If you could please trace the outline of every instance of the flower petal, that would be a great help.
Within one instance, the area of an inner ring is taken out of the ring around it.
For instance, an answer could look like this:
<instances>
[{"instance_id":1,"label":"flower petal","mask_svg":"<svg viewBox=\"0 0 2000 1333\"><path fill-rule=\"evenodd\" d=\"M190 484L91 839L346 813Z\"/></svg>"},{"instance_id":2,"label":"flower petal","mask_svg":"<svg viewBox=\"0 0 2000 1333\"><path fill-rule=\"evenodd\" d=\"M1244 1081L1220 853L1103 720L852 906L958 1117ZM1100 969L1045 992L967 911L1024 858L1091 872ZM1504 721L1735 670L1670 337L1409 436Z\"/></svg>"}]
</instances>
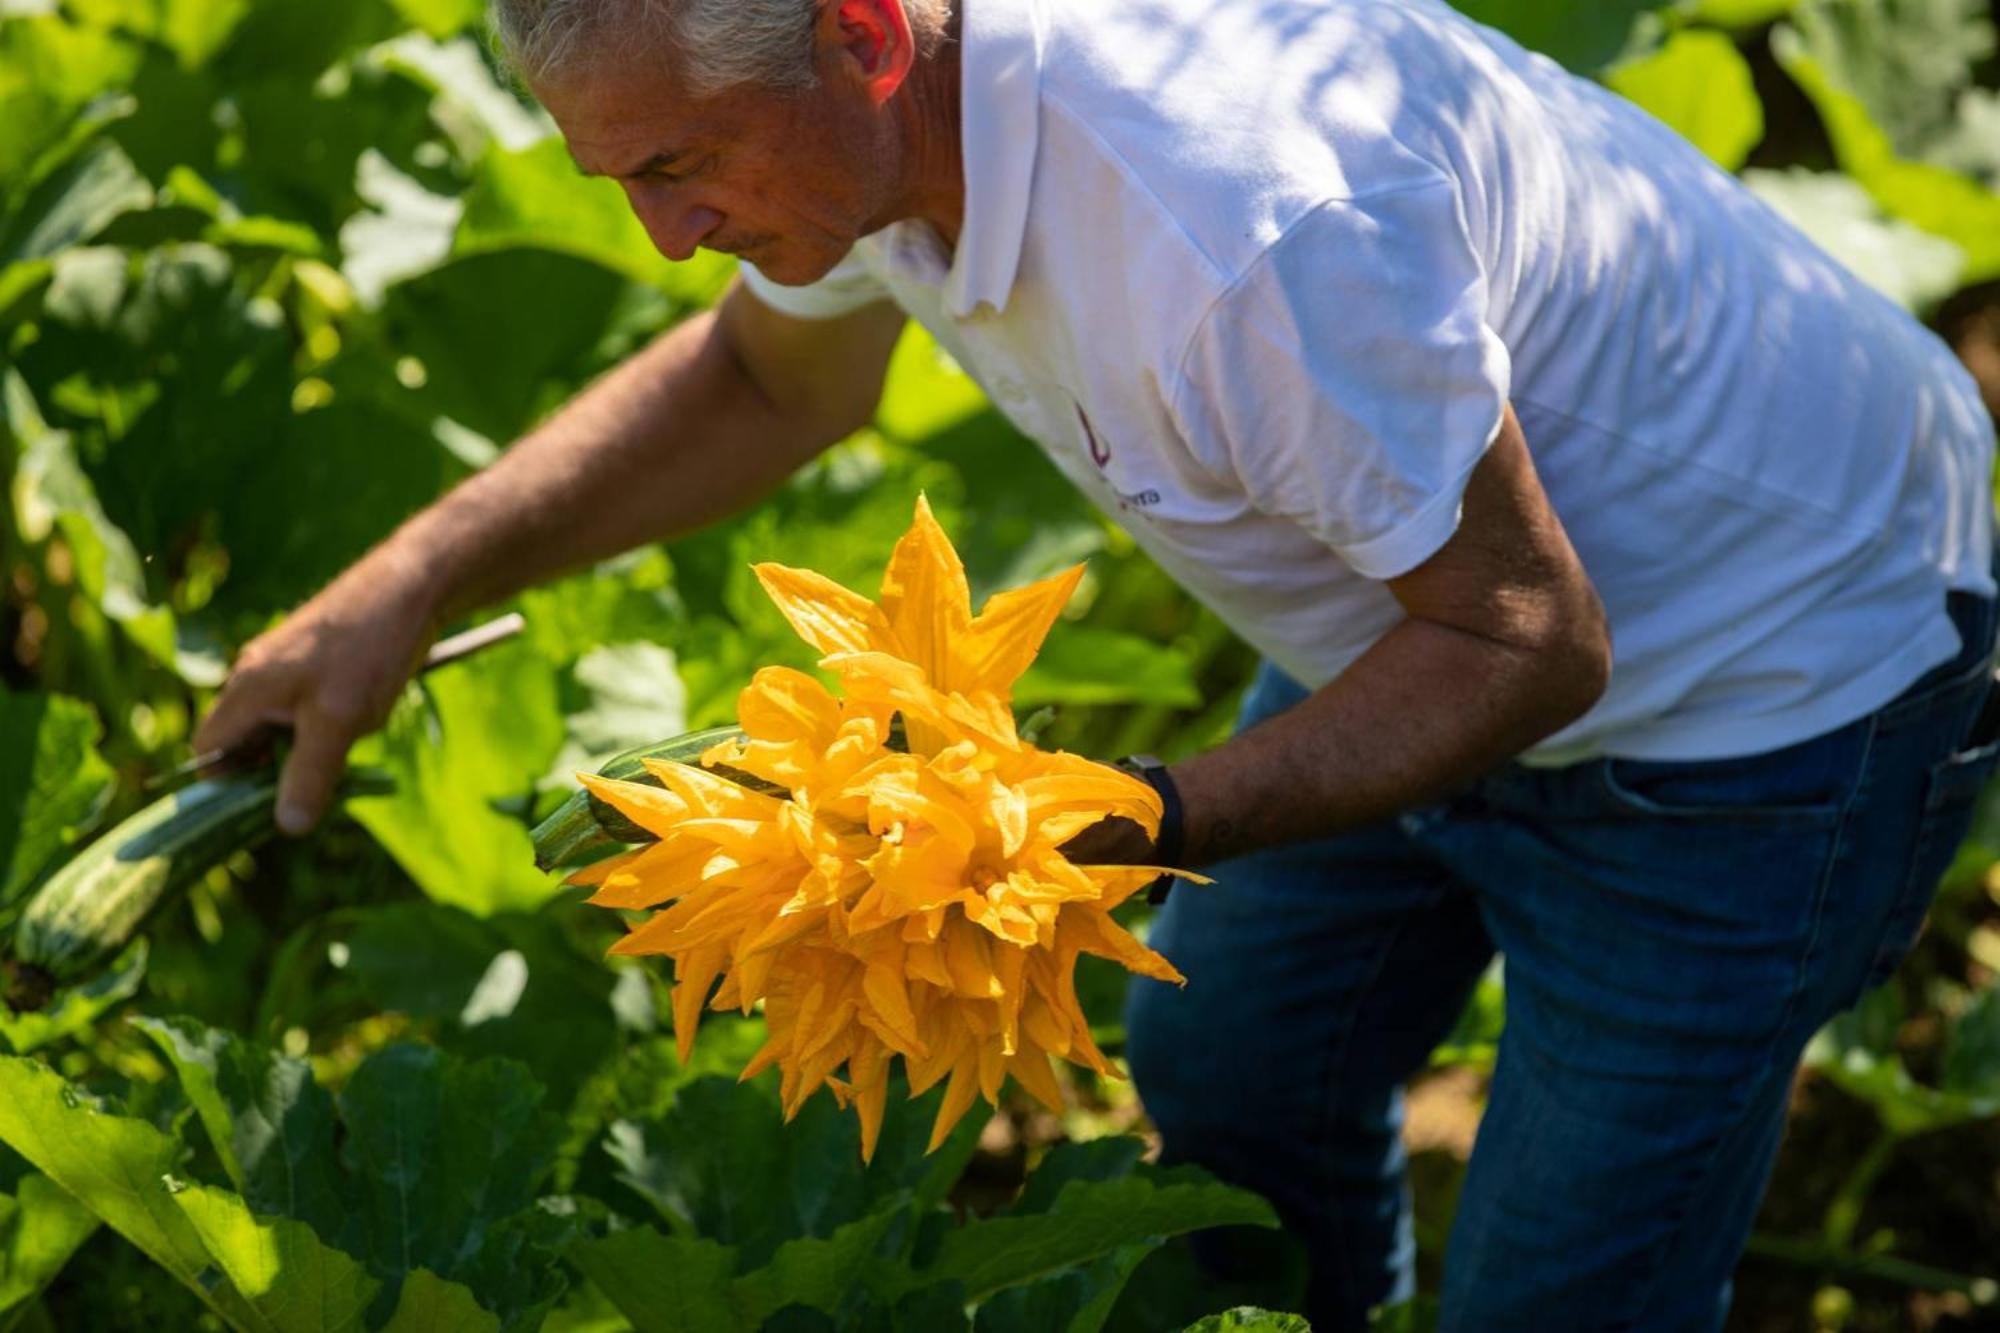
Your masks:
<instances>
[{"instance_id":1,"label":"flower petal","mask_svg":"<svg viewBox=\"0 0 2000 1333\"><path fill-rule=\"evenodd\" d=\"M817 573L772 563L755 564L752 571L799 636L824 653L902 650L881 608L866 598Z\"/></svg>"}]
</instances>

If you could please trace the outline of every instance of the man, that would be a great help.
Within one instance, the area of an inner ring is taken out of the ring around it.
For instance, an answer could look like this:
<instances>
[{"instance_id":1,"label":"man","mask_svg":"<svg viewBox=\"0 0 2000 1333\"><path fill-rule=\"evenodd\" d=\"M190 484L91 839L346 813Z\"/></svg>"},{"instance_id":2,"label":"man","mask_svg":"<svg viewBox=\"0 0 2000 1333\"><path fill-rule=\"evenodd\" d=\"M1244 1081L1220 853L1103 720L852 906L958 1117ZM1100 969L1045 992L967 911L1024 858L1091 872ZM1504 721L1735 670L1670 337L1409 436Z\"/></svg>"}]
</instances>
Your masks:
<instances>
[{"instance_id":1,"label":"man","mask_svg":"<svg viewBox=\"0 0 2000 1333\"><path fill-rule=\"evenodd\" d=\"M1989 422L1947 351L1645 115L1427 0L497 0L497 30L585 172L616 178L663 254L718 248L747 261L723 305L676 328L402 530L245 654L197 742L220 746L267 721L296 729L281 796L293 832L319 816L350 741L380 720L440 622L533 581L733 513L870 416L903 317L918 317L1061 468L1270 660L1236 738L1170 770L1185 813L1177 850L1106 829L1076 855L1210 866L1217 885L1174 894L1153 935L1191 983L1136 993L1129 1056L1168 1151L1269 1194L1309 1253L1316 1328L1359 1328L1368 1306L1409 1290L1410 1235L1397 1144L1400 1093L1497 949L1508 959L1508 1028L1450 1247L1443 1324L1458 1330L1713 1329L1783 1128L1786 1088L1805 1038L1901 958L1996 754L1973 737L1994 637Z\"/></svg>"}]
</instances>

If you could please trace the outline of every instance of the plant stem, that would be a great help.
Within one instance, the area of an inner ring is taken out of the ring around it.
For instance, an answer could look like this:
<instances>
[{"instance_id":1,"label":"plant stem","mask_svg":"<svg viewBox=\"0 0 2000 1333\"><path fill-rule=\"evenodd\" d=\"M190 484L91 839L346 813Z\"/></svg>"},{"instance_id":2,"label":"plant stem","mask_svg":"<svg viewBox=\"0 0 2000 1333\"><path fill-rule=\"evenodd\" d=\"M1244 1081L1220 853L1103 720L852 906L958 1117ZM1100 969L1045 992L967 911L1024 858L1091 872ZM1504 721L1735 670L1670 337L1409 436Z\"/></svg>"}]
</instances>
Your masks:
<instances>
[{"instance_id":1,"label":"plant stem","mask_svg":"<svg viewBox=\"0 0 2000 1333\"><path fill-rule=\"evenodd\" d=\"M1835 1250L1843 1250L1850 1246L1869 1193L1901 1142L1901 1137L1886 1127L1854 1166L1826 1210L1822 1230L1824 1242Z\"/></svg>"},{"instance_id":2,"label":"plant stem","mask_svg":"<svg viewBox=\"0 0 2000 1333\"><path fill-rule=\"evenodd\" d=\"M2000 1304L2000 1282L1991 1277L1959 1273L1884 1255L1866 1255L1830 1246L1820 1242L1760 1234L1750 1237L1745 1254L1835 1276L1870 1278L1926 1290L1960 1292L1981 1308Z\"/></svg>"}]
</instances>

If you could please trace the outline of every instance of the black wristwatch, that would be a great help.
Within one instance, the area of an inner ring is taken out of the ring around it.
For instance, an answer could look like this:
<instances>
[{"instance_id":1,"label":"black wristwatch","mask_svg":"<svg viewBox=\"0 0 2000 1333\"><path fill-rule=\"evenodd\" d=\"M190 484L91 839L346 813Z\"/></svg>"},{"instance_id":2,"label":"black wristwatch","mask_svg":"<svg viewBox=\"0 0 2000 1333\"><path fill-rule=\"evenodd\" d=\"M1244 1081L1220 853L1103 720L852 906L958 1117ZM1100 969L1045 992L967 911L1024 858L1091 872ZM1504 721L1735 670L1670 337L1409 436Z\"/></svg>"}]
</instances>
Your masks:
<instances>
[{"instance_id":1,"label":"black wristwatch","mask_svg":"<svg viewBox=\"0 0 2000 1333\"><path fill-rule=\"evenodd\" d=\"M1178 865L1184 851L1185 837L1182 803L1178 789L1165 764L1153 755L1130 755L1117 761L1117 766L1148 783L1159 796L1162 804L1162 815L1155 843L1155 855L1159 864L1170 867ZM1154 906L1163 903L1173 883L1173 876L1164 874L1147 887L1147 901Z\"/></svg>"}]
</instances>

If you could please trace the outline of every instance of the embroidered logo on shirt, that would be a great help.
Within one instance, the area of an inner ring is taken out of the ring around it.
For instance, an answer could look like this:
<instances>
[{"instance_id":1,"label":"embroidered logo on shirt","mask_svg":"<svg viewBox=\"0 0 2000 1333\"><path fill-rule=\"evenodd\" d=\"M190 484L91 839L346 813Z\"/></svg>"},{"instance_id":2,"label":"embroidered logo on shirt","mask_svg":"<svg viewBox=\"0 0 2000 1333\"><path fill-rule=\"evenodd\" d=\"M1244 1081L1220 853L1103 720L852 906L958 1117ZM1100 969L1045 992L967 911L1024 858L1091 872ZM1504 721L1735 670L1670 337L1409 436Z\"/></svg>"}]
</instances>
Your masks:
<instances>
[{"instance_id":1,"label":"embroidered logo on shirt","mask_svg":"<svg viewBox=\"0 0 2000 1333\"><path fill-rule=\"evenodd\" d=\"M1109 447L1101 443L1087 415L1079 403L1074 403L1078 417L1086 435L1091 459L1101 472L1105 472L1112 457ZM1143 509L1158 505L1162 499L1161 492L1151 488L1131 493L1118 492L1114 485L1113 490L1121 509Z\"/></svg>"},{"instance_id":2,"label":"embroidered logo on shirt","mask_svg":"<svg viewBox=\"0 0 2000 1333\"><path fill-rule=\"evenodd\" d=\"M1108 466L1111 456L1109 448L1101 444L1086 414L1079 403L1075 405L1078 416L1087 437L1090 455L1094 463L1102 470Z\"/></svg>"}]
</instances>

